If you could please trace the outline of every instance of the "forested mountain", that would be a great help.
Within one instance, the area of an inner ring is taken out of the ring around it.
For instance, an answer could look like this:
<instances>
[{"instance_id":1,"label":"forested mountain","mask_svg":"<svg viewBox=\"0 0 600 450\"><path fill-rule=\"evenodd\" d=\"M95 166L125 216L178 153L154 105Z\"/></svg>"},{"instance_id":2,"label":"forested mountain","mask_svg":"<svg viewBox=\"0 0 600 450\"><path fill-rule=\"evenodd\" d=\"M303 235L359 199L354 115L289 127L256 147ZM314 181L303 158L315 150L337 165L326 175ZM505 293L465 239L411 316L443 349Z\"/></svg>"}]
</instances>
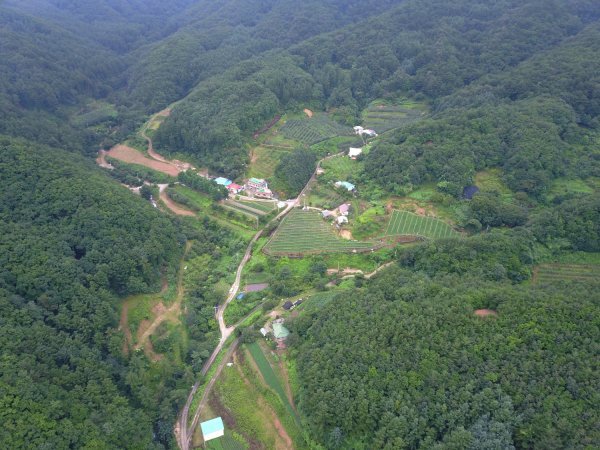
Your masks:
<instances>
[{"instance_id":1,"label":"forested mountain","mask_svg":"<svg viewBox=\"0 0 600 450\"><path fill-rule=\"evenodd\" d=\"M116 333L117 321L115 306L118 296L156 289L161 269L175 260L182 253L177 241L178 231L171 221L93 168L92 163L57 149L46 148L23 141L0 137L0 178L4 187L0 202L0 306L1 312L0 343L2 358L0 365L0 414L3 423L0 439L2 448L152 448L153 412L143 408L134 399L136 390L129 377L141 369L128 366L121 356L121 337Z\"/></svg>"},{"instance_id":2,"label":"forested mountain","mask_svg":"<svg viewBox=\"0 0 600 450\"><path fill-rule=\"evenodd\" d=\"M594 104L598 55L596 25L588 25L596 20L600 13L593 4L586 2L555 2L550 10L546 2L492 2L471 0L452 4L431 0L426 2L404 2L386 13L340 30L313 38L286 50L265 54L252 65L241 63L238 67L199 83L192 94L176 107L172 116L158 134L158 142L166 151L181 151L201 156L209 165L223 158L239 160L243 153L238 151L260 122L267 122L275 112L288 109L297 101L313 103L336 111L351 123L360 122L359 112L372 98L399 95L420 95L430 100L441 111L465 99L461 89L467 89L474 101L497 104L502 97L517 100L536 93L562 98L559 92L572 72L585 81L575 88L589 94L569 94L575 111L586 111L586 116L573 124L590 126L597 116ZM393 191L396 186L423 182L423 174L409 174L394 169L396 180L388 180L374 172L370 175ZM272 85L285 85L297 75L313 86L311 92L304 90L283 96ZM236 96L254 88L262 92L251 108L243 100L235 103ZM553 76L547 77L540 65L562 56L565 61L552 70ZM428 178L460 184L464 181L432 171ZM501 87L502 82L521 80L520 94ZM257 66L271 74L263 80L252 76L248 69ZM215 115L206 108L206 104L227 105ZM378 160L386 152L372 152L374 166L382 167ZM287 54L293 56L278 70L273 70ZM204 125L213 120L224 124L207 130ZM489 87L482 96L486 84L496 85L494 94ZM492 139L498 139L499 130L491 129ZM534 88L536 76L546 80ZM230 175L237 176L237 168L231 168ZM553 79L557 89L547 85ZM531 108L521 104L518 109ZM541 121L552 122L549 117Z\"/></svg>"}]
</instances>

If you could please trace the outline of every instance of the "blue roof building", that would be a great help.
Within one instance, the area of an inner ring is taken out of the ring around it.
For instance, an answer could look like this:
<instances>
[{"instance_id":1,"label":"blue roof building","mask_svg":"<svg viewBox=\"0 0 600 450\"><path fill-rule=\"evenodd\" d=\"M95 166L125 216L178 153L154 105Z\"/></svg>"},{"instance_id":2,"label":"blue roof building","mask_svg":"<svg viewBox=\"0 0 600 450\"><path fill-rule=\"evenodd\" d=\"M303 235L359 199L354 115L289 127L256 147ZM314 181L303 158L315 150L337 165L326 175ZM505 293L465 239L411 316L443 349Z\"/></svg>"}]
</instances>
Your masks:
<instances>
[{"instance_id":1,"label":"blue roof building","mask_svg":"<svg viewBox=\"0 0 600 450\"><path fill-rule=\"evenodd\" d=\"M233 183L231 180L221 177L217 177L219 178L214 179L215 183L216 183L225 187Z\"/></svg>"},{"instance_id":2,"label":"blue roof building","mask_svg":"<svg viewBox=\"0 0 600 450\"><path fill-rule=\"evenodd\" d=\"M224 425L221 416L204 422L203 421L200 425L204 441L206 442L213 439L220 437L224 435Z\"/></svg>"},{"instance_id":3,"label":"blue roof building","mask_svg":"<svg viewBox=\"0 0 600 450\"><path fill-rule=\"evenodd\" d=\"M343 187L349 191L351 191L355 190L355 185L346 181L339 181L335 183L336 188L337 187Z\"/></svg>"}]
</instances>

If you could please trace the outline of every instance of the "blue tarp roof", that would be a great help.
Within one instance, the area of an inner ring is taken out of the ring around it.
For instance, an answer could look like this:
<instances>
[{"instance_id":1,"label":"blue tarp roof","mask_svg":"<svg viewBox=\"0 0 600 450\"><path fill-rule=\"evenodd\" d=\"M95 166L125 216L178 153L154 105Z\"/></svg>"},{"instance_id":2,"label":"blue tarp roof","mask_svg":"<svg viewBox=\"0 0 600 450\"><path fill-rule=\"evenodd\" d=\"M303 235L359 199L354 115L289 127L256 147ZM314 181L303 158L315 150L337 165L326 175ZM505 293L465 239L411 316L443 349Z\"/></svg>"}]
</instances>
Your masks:
<instances>
[{"instance_id":1,"label":"blue tarp roof","mask_svg":"<svg viewBox=\"0 0 600 450\"><path fill-rule=\"evenodd\" d=\"M221 417L218 417L207 421L200 424L202 432L204 436L220 431L224 431L224 425Z\"/></svg>"},{"instance_id":2,"label":"blue tarp roof","mask_svg":"<svg viewBox=\"0 0 600 450\"><path fill-rule=\"evenodd\" d=\"M245 295L245 293L241 292L243 293L239 293L236 298L239 299L243 299Z\"/></svg>"},{"instance_id":3,"label":"blue tarp roof","mask_svg":"<svg viewBox=\"0 0 600 450\"><path fill-rule=\"evenodd\" d=\"M223 186L227 186L230 184L232 184L232 181L228 179L221 177L219 177L214 180L215 182L216 183Z\"/></svg>"}]
</instances>

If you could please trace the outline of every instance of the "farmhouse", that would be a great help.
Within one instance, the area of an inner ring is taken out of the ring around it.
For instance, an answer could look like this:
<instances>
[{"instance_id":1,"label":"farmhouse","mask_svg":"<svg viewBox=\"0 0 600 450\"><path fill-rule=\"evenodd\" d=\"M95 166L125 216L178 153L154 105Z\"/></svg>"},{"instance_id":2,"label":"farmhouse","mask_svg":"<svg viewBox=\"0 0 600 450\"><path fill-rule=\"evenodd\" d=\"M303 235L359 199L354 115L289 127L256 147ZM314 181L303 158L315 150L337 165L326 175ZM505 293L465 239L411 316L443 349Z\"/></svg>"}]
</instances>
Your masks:
<instances>
[{"instance_id":1,"label":"farmhouse","mask_svg":"<svg viewBox=\"0 0 600 450\"><path fill-rule=\"evenodd\" d=\"M265 179L250 178L246 184L246 189L248 192L256 197L266 198L271 199L273 195L272 191L268 187L268 185Z\"/></svg>"},{"instance_id":2,"label":"farmhouse","mask_svg":"<svg viewBox=\"0 0 600 450\"><path fill-rule=\"evenodd\" d=\"M224 425L221 416L204 422L203 421L200 425L204 441L206 442L213 439L220 437L224 435Z\"/></svg>"},{"instance_id":3,"label":"farmhouse","mask_svg":"<svg viewBox=\"0 0 600 450\"><path fill-rule=\"evenodd\" d=\"M290 333L288 329L282 324L284 323L283 319L278 319L274 321L273 322L273 335L276 340L282 340L286 339L289 335Z\"/></svg>"},{"instance_id":4,"label":"farmhouse","mask_svg":"<svg viewBox=\"0 0 600 450\"><path fill-rule=\"evenodd\" d=\"M243 191L243 186L241 186L235 183L232 183L226 186L226 187L230 193L235 194L239 193L242 189Z\"/></svg>"},{"instance_id":5,"label":"farmhouse","mask_svg":"<svg viewBox=\"0 0 600 450\"><path fill-rule=\"evenodd\" d=\"M355 185L346 181L337 181L335 184L336 187L342 187L348 190L348 191L352 191L355 190Z\"/></svg>"},{"instance_id":6,"label":"farmhouse","mask_svg":"<svg viewBox=\"0 0 600 450\"><path fill-rule=\"evenodd\" d=\"M334 214L332 211L327 210L323 210L321 213L322 217L325 218L329 218L335 215Z\"/></svg>"},{"instance_id":7,"label":"farmhouse","mask_svg":"<svg viewBox=\"0 0 600 450\"><path fill-rule=\"evenodd\" d=\"M269 188L265 179L250 178L247 183L248 188L253 190L264 189Z\"/></svg>"},{"instance_id":8,"label":"farmhouse","mask_svg":"<svg viewBox=\"0 0 600 450\"><path fill-rule=\"evenodd\" d=\"M344 216L348 216L350 206L351 205L346 203L339 206L338 209L339 214L343 215Z\"/></svg>"},{"instance_id":9,"label":"farmhouse","mask_svg":"<svg viewBox=\"0 0 600 450\"><path fill-rule=\"evenodd\" d=\"M349 149L348 156L352 159L356 159L357 156L361 155L363 151L362 148L356 148L350 147Z\"/></svg>"},{"instance_id":10,"label":"farmhouse","mask_svg":"<svg viewBox=\"0 0 600 450\"><path fill-rule=\"evenodd\" d=\"M233 183L232 182L232 181L223 177L219 177L214 179L214 182L218 184L219 185L227 187L228 186Z\"/></svg>"}]
</instances>

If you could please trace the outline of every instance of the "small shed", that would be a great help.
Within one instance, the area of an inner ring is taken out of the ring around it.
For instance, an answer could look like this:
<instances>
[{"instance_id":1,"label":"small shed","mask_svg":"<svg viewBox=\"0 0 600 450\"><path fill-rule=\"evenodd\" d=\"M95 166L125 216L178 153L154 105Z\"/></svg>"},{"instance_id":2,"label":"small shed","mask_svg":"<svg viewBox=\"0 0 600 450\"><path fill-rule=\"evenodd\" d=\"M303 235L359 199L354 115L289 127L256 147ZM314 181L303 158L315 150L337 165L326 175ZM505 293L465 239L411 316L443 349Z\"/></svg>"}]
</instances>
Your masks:
<instances>
[{"instance_id":1,"label":"small shed","mask_svg":"<svg viewBox=\"0 0 600 450\"><path fill-rule=\"evenodd\" d=\"M226 187L233 183L232 181L223 177L219 177L214 179L214 182L218 184Z\"/></svg>"},{"instance_id":2,"label":"small shed","mask_svg":"<svg viewBox=\"0 0 600 450\"><path fill-rule=\"evenodd\" d=\"M291 301L286 301L283 306L283 309L288 310L290 310L292 308L293 304Z\"/></svg>"},{"instance_id":3,"label":"small shed","mask_svg":"<svg viewBox=\"0 0 600 450\"><path fill-rule=\"evenodd\" d=\"M343 224L348 223L348 219L347 217L342 215L343 216L338 216L336 220L339 225Z\"/></svg>"},{"instance_id":4,"label":"small shed","mask_svg":"<svg viewBox=\"0 0 600 450\"><path fill-rule=\"evenodd\" d=\"M355 185L346 181L337 181L335 184L336 187L342 187L349 191L351 191L355 190Z\"/></svg>"},{"instance_id":5,"label":"small shed","mask_svg":"<svg viewBox=\"0 0 600 450\"><path fill-rule=\"evenodd\" d=\"M245 297L245 293L243 292L239 293L236 297L236 299L240 300L244 298Z\"/></svg>"},{"instance_id":6,"label":"small shed","mask_svg":"<svg viewBox=\"0 0 600 450\"><path fill-rule=\"evenodd\" d=\"M260 327L260 332L264 338L265 337L266 337L268 333L267 329L263 327L261 329Z\"/></svg>"},{"instance_id":7,"label":"small shed","mask_svg":"<svg viewBox=\"0 0 600 450\"><path fill-rule=\"evenodd\" d=\"M224 426L221 416L204 422L203 421L200 425L204 441L206 442L213 439L220 437L224 435Z\"/></svg>"},{"instance_id":8,"label":"small shed","mask_svg":"<svg viewBox=\"0 0 600 450\"><path fill-rule=\"evenodd\" d=\"M327 210L323 210L321 213L321 214L323 218L328 218L334 215L331 211Z\"/></svg>"}]
</instances>

